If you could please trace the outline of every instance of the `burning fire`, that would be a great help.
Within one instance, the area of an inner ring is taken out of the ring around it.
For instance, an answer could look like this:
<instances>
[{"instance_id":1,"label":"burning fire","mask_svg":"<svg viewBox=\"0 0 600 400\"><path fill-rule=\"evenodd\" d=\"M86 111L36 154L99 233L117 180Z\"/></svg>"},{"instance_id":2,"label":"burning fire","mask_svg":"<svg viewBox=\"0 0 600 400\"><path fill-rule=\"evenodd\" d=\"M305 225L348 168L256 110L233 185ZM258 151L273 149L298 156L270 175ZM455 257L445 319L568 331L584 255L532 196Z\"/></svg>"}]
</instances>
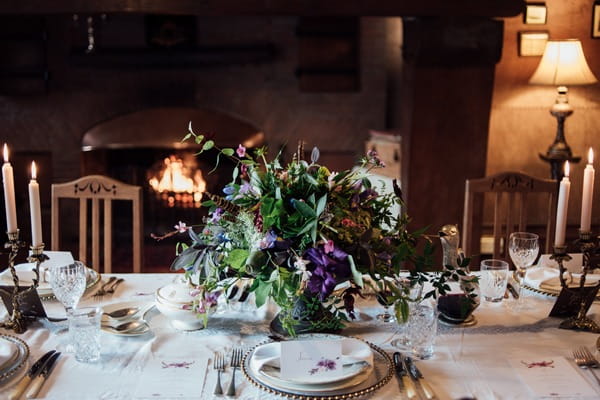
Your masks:
<instances>
[{"instance_id":1,"label":"burning fire","mask_svg":"<svg viewBox=\"0 0 600 400\"><path fill-rule=\"evenodd\" d=\"M170 207L177 205L187 206L192 205L199 208L202 197L202 193L206 190L206 182L203 178L201 170L192 165L190 165L182 159L172 155L163 160L161 170L148 180L150 185L167 202Z\"/></svg>"}]
</instances>

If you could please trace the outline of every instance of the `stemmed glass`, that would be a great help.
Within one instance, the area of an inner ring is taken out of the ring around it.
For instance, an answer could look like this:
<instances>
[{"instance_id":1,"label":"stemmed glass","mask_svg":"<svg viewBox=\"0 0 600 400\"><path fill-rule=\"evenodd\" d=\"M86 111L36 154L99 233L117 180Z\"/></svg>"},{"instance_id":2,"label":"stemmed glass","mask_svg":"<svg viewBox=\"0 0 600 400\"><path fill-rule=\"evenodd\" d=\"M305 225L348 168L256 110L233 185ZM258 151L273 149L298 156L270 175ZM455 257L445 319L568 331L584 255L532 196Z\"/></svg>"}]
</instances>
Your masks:
<instances>
[{"instance_id":1,"label":"stemmed glass","mask_svg":"<svg viewBox=\"0 0 600 400\"><path fill-rule=\"evenodd\" d=\"M382 322L388 323L396 321L394 315L389 312L389 308L393 305L393 293L388 287L391 283L387 281L383 283L382 287L379 287L376 293L376 298L379 304L380 304L384 307L384 311L375 317Z\"/></svg>"},{"instance_id":2,"label":"stemmed glass","mask_svg":"<svg viewBox=\"0 0 600 400\"><path fill-rule=\"evenodd\" d=\"M50 283L55 297L62 303L65 308L70 327L70 322L72 310L76 307L86 288L86 268L84 264L76 260L73 264L61 265L54 265L49 268L50 278ZM67 352L71 348L70 343L67 343ZM70 342L70 337L68 341Z\"/></svg>"},{"instance_id":3,"label":"stemmed glass","mask_svg":"<svg viewBox=\"0 0 600 400\"><path fill-rule=\"evenodd\" d=\"M532 266L538 256L539 250L539 236L533 233L521 232L513 232L509 237L509 245L508 243L509 254L516 268L516 272L519 283L519 292L518 303L522 304L521 298L522 296L522 289L528 268Z\"/></svg>"}]
</instances>

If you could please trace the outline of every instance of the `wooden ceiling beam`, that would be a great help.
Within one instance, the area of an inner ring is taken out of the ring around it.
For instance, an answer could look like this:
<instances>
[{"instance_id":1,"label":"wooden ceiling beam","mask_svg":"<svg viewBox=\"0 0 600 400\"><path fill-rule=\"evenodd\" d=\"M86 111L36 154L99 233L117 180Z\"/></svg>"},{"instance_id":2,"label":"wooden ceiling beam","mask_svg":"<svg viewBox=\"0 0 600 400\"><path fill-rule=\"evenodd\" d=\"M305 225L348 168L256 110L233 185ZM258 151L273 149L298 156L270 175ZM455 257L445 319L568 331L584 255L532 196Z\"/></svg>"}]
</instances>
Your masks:
<instances>
[{"instance_id":1,"label":"wooden ceiling beam","mask_svg":"<svg viewBox=\"0 0 600 400\"><path fill-rule=\"evenodd\" d=\"M432 0L425 1L407 0L50 0L11 0L0 2L0 14L66 14L79 13L83 14L104 13L178 14L187 15L222 16L228 15L279 16L433 16L464 17L474 16L487 17L508 17L517 15L523 11L525 0Z\"/></svg>"}]
</instances>

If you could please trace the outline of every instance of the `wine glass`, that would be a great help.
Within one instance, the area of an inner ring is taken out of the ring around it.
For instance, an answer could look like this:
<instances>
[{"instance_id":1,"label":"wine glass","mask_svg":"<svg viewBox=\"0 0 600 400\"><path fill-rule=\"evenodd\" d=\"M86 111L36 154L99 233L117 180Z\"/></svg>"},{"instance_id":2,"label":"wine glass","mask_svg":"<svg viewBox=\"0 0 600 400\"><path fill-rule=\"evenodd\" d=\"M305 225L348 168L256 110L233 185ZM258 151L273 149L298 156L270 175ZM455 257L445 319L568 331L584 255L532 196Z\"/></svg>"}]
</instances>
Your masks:
<instances>
[{"instance_id":1,"label":"wine glass","mask_svg":"<svg viewBox=\"0 0 600 400\"><path fill-rule=\"evenodd\" d=\"M406 276L401 276L398 280L398 286L402 293L402 299L398 300L398 302L404 301L408 306L409 319L411 314L422 299L423 284L419 281L413 280ZM395 334L396 338L391 341L391 345L402 350L407 350L410 343L410 338L407 331L408 320L404 320L401 318L397 320L397 329Z\"/></svg>"},{"instance_id":2,"label":"wine glass","mask_svg":"<svg viewBox=\"0 0 600 400\"><path fill-rule=\"evenodd\" d=\"M61 265L54 265L49 268L50 278L50 284L56 298L62 303L65 308L70 327L70 322L72 310L76 307L86 288L86 268L84 264L76 260L73 264ZM72 349L69 342L65 351ZM67 341L71 342L70 337Z\"/></svg>"},{"instance_id":3,"label":"wine glass","mask_svg":"<svg viewBox=\"0 0 600 400\"><path fill-rule=\"evenodd\" d=\"M377 291L376 296L378 303L384 307L384 311L375 317L382 322L388 323L396 321L394 315L389 312L389 308L393 305L394 300L393 299L393 295L392 291L387 288L387 282L381 289Z\"/></svg>"},{"instance_id":4,"label":"wine glass","mask_svg":"<svg viewBox=\"0 0 600 400\"><path fill-rule=\"evenodd\" d=\"M509 237L509 242L508 247L510 256L516 268L516 274L518 278L519 286L519 292L518 303L521 303L522 289L528 268L532 266L538 256L539 250L539 236L533 233L521 232L513 232Z\"/></svg>"}]
</instances>

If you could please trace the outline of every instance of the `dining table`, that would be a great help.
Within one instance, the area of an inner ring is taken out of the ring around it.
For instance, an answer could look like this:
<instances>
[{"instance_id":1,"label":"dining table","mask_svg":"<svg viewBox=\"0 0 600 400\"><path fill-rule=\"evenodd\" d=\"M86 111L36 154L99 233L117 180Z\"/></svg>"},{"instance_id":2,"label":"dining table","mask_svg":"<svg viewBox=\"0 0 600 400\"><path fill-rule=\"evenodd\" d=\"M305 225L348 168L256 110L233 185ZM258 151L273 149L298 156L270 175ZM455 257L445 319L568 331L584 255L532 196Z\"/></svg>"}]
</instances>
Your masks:
<instances>
[{"instance_id":1,"label":"dining table","mask_svg":"<svg viewBox=\"0 0 600 400\"><path fill-rule=\"evenodd\" d=\"M65 351L68 336L65 331L66 323L42 319L31 323L26 331L18 335L11 331L0 329L0 333L16 336L25 341L31 350L25 370L48 350L59 349L62 355L39 394L40 399L102 399L175 398L198 399L228 398L212 395L218 374L212 365L216 352L229 356L234 348L252 349L256 345L270 341L269 323L277 313L277 307L270 302L256 309L251 296L246 302L222 302L215 313L210 316L206 328L192 331L181 331L174 328L166 317L153 306L157 290L182 276L174 273L102 274L103 282L111 276L125 279L114 294L98 298L93 296L94 290L87 291L77 307L96 306L109 307L123 303L148 304L149 310L144 317L151 331L139 336L118 335L101 331L101 359L90 364L76 361L74 355ZM526 379L514 367L514 360L535 358L541 360L566 359L580 377L597 393L589 398L600 398L600 388L591 375L592 371L575 367L572 351L582 345L598 354L596 347L597 334L558 328L562 319L548 317L557 297L524 290L525 307L515 307L513 298L496 303L483 301L474 313L476 324L469 326L452 326L439 323L434 355L429 360L416 360L416 364L433 388L438 399L531 399L535 397ZM349 322L340 334L361 339L380 348L391 356L397 350L390 344L398 335L399 324L381 322L375 316L383 310L374 297L366 296L356 301L356 319ZM236 373L236 399L279 399L284 397L264 391L249 382L238 369ZM364 397L376 399L405 399L406 394L395 377L376 391ZM66 311L57 300L43 301L47 314L52 317L64 317ZM0 398L6 398L18 375L0 389ZM587 315L599 321L600 306L595 302ZM230 382L232 369L227 367L221 377L224 388ZM185 388L185 393L173 397L172 387ZM179 367L176 375L171 374L170 365ZM0 316L6 317L6 310L0 304Z\"/></svg>"}]
</instances>

